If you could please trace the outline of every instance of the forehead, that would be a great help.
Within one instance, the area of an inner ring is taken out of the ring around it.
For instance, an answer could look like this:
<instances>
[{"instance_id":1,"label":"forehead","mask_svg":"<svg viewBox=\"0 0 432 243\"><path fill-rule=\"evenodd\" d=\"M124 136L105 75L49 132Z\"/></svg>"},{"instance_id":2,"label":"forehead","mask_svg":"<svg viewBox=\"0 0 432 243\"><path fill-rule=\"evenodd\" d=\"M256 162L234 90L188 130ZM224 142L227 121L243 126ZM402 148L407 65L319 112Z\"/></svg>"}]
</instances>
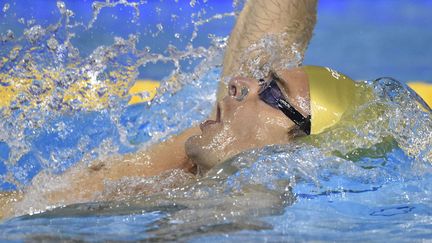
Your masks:
<instances>
[{"instance_id":1,"label":"forehead","mask_svg":"<svg viewBox=\"0 0 432 243\"><path fill-rule=\"evenodd\" d=\"M304 72L302 68L290 68L292 69L287 69L279 70L272 72L276 75L279 80L279 84L283 87L285 91L289 93L298 90L308 90L309 88L308 77L306 73Z\"/></svg>"},{"instance_id":2,"label":"forehead","mask_svg":"<svg viewBox=\"0 0 432 243\"><path fill-rule=\"evenodd\" d=\"M230 82L235 81L253 82L258 82L255 79L247 77L241 76L236 76L232 78L231 77Z\"/></svg>"}]
</instances>

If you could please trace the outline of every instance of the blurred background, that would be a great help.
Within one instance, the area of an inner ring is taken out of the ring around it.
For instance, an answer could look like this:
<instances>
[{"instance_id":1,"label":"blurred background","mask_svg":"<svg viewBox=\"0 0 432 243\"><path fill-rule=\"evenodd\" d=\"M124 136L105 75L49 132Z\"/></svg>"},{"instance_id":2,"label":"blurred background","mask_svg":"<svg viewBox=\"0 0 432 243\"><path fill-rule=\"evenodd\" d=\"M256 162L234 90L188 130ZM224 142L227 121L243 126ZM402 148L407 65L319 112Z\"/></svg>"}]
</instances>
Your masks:
<instances>
[{"instance_id":1,"label":"blurred background","mask_svg":"<svg viewBox=\"0 0 432 243\"><path fill-rule=\"evenodd\" d=\"M345 73L355 79L371 79L383 76L390 76L402 81L419 80L432 82L432 32L430 28L432 24L432 1L428 0L411 1L407 0L394 1L390 0L349 0L341 1L319 0L318 20L315 30L315 34L306 55L305 64L325 65Z\"/></svg>"},{"instance_id":2,"label":"blurred background","mask_svg":"<svg viewBox=\"0 0 432 243\"><path fill-rule=\"evenodd\" d=\"M325 65L345 73L355 79L371 79L382 76L391 76L402 81L421 80L432 82L432 15L432 0L346 0L342 1L320 0L318 10L318 20L313 39L306 54L305 64ZM149 0L140 12L140 16L135 16L134 8L122 5L112 8L103 8L90 30L84 31L84 28L77 28L72 43L79 49L82 56L90 54L97 46L112 44L114 35L125 38L132 33L142 33L137 48L150 47L153 52L158 51L163 52L169 43L181 49L189 43L193 29L190 21L197 18L197 9L206 9L202 17L234 11L232 0L214 0L200 1L178 0ZM58 20L59 16L55 1L35 0L26 0L14 1L2 0L0 6L4 8L0 15L0 34L12 29L18 37L27 26L16 22L23 17L26 21L33 20L42 26L54 23ZM227 17L201 25L199 35L192 42L194 46L210 46L208 34L219 36L228 35L234 23L234 18ZM95 1L83 0L65 0L66 7L75 13L75 20L88 24L93 17L92 6ZM140 71L141 78L160 79L169 74L165 65L149 65Z\"/></svg>"}]
</instances>

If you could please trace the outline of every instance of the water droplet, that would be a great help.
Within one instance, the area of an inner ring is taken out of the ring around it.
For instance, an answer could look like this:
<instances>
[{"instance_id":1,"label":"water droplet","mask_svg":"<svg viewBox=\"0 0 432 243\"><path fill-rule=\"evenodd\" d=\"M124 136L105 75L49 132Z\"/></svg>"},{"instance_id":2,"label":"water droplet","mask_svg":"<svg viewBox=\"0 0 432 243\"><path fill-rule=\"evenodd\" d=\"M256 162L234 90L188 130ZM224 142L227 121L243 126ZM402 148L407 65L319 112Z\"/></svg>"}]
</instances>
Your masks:
<instances>
[{"instance_id":1,"label":"water droplet","mask_svg":"<svg viewBox=\"0 0 432 243\"><path fill-rule=\"evenodd\" d=\"M66 7L64 2L60 1L57 2L57 7L62 15L63 14L64 14L66 10Z\"/></svg>"},{"instance_id":2,"label":"water droplet","mask_svg":"<svg viewBox=\"0 0 432 243\"><path fill-rule=\"evenodd\" d=\"M47 45L49 49L54 51L58 48L58 44L59 44L57 40L53 37L52 37L47 41Z\"/></svg>"},{"instance_id":3,"label":"water droplet","mask_svg":"<svg viewBox=\"0 0 432 243\"><path fill-rule=\"evenodd\" d=\"M172 14L171 17L171 21L175 22L179 17L178 15L174 14Z\"/></svg>"},{"instance_id":4,"label":"water droplet","mask_svg":"<svg viewBox=\"0 0 432 243\"><path fill-rule=\"evenodd\" d=\"M4 13L7 12L10 7L10 5L11 4L8 3L4 4L3 11Z\"/></svg>"},{"instance_id":5,"label":"water droplet","mask_svg":"<svg viewBox=\"0 0 432 243\"><path fill-rule=\"evenodd\" d=\"M12 40L15 38L14 32L13 31L9 29L10 30L7 30L6 34L0 34L0 41L5 42Z\"/></svg>"},{"instance_id":6,"label":"water droplet","mask_svg":"<svg viewBox=\"0 0 432 243\"><path fill-rule=\"evenodd\" d=\"M24 30L24 34L28 40L32 43L34 43L38 41L45 33L45 29L44 29L39 25L37 25L30 28L31 29L26 29Z\"/></svg>"},{"instance_id":7,"label":"water droplet","mask_svg":"<svg viewBox=\"0 0 432 243\"><path fill-rule=\"evenodd\" d=\"M155 10L158 16L161 14L162 9L160 7L156 7Z\"/></svg>"},{"instance_id":8,"label":"water droplet","mask_svg":"<svg viewBox=\"0 0 432 243\"><path fill-rule=\"evenodd\" d=\"M163 31L163 25L160 23L159 22L156 26L159 31Z\"/></svg>"},{"instance_id":9,"label":"water droplet","mask_svg":"<svg viewBox=\"0 0 432 243\"><path fill-rule=\"evenodd\" d=\"M36 21L35 19L31 19L27 21L27 25L29 26L34 24Z\"/></svg>"}]
</instances>

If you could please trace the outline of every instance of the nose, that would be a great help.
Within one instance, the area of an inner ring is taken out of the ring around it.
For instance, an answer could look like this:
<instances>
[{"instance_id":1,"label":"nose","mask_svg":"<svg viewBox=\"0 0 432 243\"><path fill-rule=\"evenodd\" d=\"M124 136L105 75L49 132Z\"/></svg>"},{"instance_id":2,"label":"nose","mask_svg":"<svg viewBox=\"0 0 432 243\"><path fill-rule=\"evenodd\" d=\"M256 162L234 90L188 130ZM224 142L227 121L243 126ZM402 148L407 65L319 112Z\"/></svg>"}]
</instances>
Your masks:
<instances>
[{"instance_id":1,"label":"nose","mask_svg":"<svg viewBox=\"0 0 432 243\"><path fill-rule=\"evenodd\" d=\"M233 98L234 98L239 101L240 101L244 100L247 96L251 96L258 95L259 88L258 81L252 79L246 78L232 78L228 84L228 95Z\"/></svg>"}]
</instances>

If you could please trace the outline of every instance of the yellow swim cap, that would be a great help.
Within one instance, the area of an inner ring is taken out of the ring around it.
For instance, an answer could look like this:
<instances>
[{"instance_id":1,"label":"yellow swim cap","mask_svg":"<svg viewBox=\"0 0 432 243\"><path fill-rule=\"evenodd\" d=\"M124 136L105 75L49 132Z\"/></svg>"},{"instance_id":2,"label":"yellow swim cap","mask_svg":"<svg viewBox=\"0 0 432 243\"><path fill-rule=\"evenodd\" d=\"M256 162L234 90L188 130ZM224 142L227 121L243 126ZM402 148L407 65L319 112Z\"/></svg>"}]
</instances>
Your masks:
<instances>
[{"instance_id":1,"label":"yellow swim cap","mask_svg":"<svg viewBox=\"0 0 432 243\"><path fill-rule=\"evenodd\" d=\"M431 109L432 107L432 84L430 84L422 82L410 82L409 81L408 86L416 92L425 102Z\"/></svg>"},{"instance_id":2,"label":"yellow swim cap","mask_svg":"<svg viewBox=\"0 0 432 243\"><path fill-rule=\"evenodd\" d=\"M310 97L311 121L311 134L317 134L334 125L338 122L343 114L351 104L354 97L355 87L354 81L348 77L338 72L326 67L314 66L303 66L302 68L308 76Z\"/></svg>"}]
</instances>

